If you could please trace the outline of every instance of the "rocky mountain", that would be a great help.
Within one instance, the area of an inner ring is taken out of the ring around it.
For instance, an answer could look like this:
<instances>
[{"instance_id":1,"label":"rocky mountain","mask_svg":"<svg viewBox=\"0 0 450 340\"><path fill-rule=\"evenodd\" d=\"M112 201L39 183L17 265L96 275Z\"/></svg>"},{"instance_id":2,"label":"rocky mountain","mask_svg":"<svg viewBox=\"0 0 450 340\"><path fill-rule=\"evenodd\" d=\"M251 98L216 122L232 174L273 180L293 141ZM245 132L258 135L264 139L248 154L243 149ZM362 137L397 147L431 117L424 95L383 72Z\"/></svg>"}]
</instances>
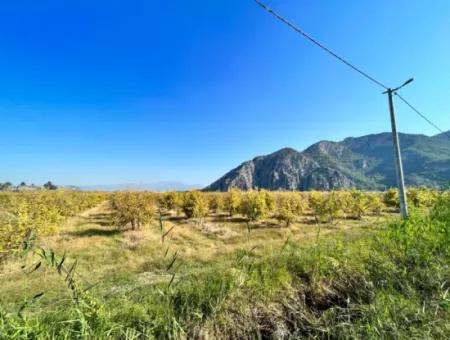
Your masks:
<instances>
[{"instance_id":1,"label":"rocky mountain","mask_svg":"<svg viewBox=\"0 0 450 340\"><path fill-rule=\"evenodd\" d=\"M358 188L368 190L384 189L396 185L394 158L391 133L380 133L355 138L351 137L339 142L322 141L312 145L302 152L289 148L285 148L265 156L260 156L243 163L204 189L208 191L226 191L230 188L239 188L243 190L249 190L253 188L262 188L272 190L308 190L313 189L324 190L348 188ZM450 180L450 138L444 134L429 137L424 135L408 134L399 134L402 153L406 184L410 186L421 186L440 187L447 186Z\"/></svg>"}]
</instances>

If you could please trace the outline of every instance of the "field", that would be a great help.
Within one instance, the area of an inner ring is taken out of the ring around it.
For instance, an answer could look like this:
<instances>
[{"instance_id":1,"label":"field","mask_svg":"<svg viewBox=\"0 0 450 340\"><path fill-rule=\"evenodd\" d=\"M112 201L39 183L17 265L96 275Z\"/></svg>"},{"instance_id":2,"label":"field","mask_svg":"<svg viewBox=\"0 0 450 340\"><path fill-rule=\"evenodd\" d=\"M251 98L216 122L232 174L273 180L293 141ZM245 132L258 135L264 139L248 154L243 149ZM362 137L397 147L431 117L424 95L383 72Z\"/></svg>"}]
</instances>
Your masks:
<instances>
[{"instance_id":1,"label":"field","mask_svg":"<svg viewBox=\"0 0 450 340\"><path fill-rule=\"evenodd\" d=\"M0 275L0 338L110 338L133 339L162 338L280 338L448 338L450 334L449 260L450 256L450 199L448 193L411 188L408 198L413 214L407 222L398 220L398 200L393 190L382 193L344 192L275 193L266 191L217 193L84 193L70 192L0 193L2 252Z\"/></svg>"}]
</instances>

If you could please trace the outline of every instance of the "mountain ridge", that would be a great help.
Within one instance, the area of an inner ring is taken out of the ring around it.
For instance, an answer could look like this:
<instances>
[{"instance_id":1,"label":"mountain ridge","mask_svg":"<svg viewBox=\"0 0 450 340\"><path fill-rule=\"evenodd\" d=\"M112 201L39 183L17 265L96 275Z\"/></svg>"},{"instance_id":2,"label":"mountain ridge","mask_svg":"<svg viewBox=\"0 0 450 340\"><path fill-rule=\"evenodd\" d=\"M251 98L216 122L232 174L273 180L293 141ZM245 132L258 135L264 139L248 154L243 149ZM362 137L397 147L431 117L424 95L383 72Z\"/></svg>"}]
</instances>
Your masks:
<instances>
[{"instance_id":1,"label":"mountain ridge","mask_svg":"<svg viewBox=\"0 0 450 340\"><path fill-rule=\"evenodd\" d=\"M392 135L389 131L357 137L348 137L338 142L323 140L313 144L300 152L288 146L267 155L258 156L242 163L205 188L204 191L226 191L231 188L246 190L261 188L272 190L326 190L352 188L357 188L365 190L381 190L396 185L394 158L392 143ZM431 136L416 134L399 133L400 142L405 173L405 181L408 186L419 186L442 187L447 185L450 178L450 139L442 134Z\"/></svg>"}]
</instances>

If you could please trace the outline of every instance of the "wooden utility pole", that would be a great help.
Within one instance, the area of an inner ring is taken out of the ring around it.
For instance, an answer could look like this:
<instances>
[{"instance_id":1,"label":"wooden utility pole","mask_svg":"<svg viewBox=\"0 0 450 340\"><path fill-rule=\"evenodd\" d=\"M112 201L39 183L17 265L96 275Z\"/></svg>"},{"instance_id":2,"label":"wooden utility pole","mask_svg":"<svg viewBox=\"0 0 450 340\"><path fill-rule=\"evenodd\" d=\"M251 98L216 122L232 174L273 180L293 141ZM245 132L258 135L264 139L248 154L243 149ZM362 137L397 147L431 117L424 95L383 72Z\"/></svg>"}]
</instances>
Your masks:
<instances>
[{"instance_id":1,"label":"wooden utility pole","mask_svg":"<svg viewBox=\"0 0 450 340\"><path fill-rule=\"evenodd\" d=\"M395 113L393 96L397 90L410 83L414 80L412 78L407 81L401 86L395 89L388 88L384 93L388 93L389 106L392 132L394 151L397 182L397 184L399 193L401 217L404 219L408 219L408 213L407 200L404 181L404 176L402 162L400 146L396 124L396 120Z\"/></svg>"}]
</instances>

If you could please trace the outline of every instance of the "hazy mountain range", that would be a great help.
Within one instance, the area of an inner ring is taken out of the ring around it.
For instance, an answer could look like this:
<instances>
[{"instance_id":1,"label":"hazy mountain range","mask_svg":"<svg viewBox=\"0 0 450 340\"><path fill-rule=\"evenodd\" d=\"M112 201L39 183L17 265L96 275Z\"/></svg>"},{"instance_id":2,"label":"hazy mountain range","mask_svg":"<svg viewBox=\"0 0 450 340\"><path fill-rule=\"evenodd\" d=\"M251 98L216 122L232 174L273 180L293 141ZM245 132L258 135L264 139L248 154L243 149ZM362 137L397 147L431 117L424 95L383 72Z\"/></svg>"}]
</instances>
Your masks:
<instances>
[{"instance_id":1,"label":"hazy mountain range","mask_svg":"<svg viewBox=\"0 0 450 340\"><path fill-rule=\"evenodd\" d=\"M245 190L256 188L263 188L271 190L308 190L312 189L325 190L347 188L358 188L368 190L375 190L388 188L396 185L394 158L391 133L380 133L355 138L351 137L339 142L327 141L321 141L300 152L290 148L285 148L268 155L257 157L241 164L204 189L214 191L225 191L231 188L239 188ZM429 137L424 135L400 133L400 138L406 185L413 186L447 187L450 180L450 139L447 135L441 134Z\"/></svg>"},{"instance_id":2,"label":"hazy mountain range","mask_svg":"<svg viewBox=\"0 0 450 340\"><path fill-rule=\"evenodd\" d=\"M121 191L125 190L136 191L152 191L156 192L161 191L182 191L194 189L199 189L204 186L198 184L191 185L173 181L160 181L162 182L142 183L114 184L110 185L94 185L78 186L79 189L87 191Z\"/></svg>"}]
</instances>

